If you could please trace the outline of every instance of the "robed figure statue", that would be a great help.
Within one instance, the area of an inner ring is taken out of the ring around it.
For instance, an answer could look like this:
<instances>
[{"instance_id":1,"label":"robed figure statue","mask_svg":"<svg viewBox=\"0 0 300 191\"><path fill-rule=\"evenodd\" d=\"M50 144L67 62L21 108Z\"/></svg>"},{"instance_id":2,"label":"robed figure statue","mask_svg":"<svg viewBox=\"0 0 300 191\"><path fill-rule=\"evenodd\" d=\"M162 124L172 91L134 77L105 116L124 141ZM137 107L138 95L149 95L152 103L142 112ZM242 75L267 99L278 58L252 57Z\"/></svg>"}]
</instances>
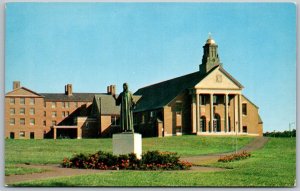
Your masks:
<instances>
[{"instance_id":1,"label":"robed figure statue","mask_svg":"<svg viewBox=\"0 0 300 191\"><path fill-rule=\"evenodd\" d=\"M134 102L132 93L128 90L128 85L129 84L125 83L123 85L123 91L118 97L117 99L115 95L112 96L114 97L116 101L116 105L121 105L120 117L121 125L120 123L122 132L134 132L133 121L133 108L135 104Z\"/></svg>"}]
</instances>

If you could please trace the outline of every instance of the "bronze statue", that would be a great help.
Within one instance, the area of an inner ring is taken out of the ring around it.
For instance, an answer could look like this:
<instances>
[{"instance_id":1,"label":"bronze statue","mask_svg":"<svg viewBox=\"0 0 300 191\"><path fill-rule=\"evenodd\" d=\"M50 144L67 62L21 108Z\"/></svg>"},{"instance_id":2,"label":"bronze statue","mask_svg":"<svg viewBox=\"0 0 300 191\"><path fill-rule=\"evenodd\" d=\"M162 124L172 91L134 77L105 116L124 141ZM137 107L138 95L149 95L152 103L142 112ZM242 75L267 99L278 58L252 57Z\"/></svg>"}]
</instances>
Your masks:
<instances>
[{"instance_id":1,"label":"bronze statue","mask_svg":"<svg viewBox=\"0 0 300 191\"><path fill-rule=\"evenodd\" d=\"M132 94L128 89L128 85L129 84L125 83L123 85L123 92L121 92L117 99L114 93L113 97L114 97L116 101L116 105L120 105L121 104L120 118L121 124L120 124L122 132L134 132L133 121L133 109L135 105Z\"/></svg>"}]
</instances>

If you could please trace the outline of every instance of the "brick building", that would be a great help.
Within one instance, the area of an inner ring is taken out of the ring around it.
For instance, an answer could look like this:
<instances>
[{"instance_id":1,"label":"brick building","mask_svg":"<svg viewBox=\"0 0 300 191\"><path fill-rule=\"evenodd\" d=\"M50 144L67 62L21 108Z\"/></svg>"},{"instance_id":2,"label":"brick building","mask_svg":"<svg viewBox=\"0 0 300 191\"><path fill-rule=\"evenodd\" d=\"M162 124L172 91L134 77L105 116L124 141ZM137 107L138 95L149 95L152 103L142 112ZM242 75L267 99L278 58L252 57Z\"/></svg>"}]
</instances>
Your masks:
<instances>
[{"instance_id":1,"label":"brick building","mask_svg":"<svg viewBox=\"0 0 300 191\"><path fill-rule=\"evenodd\" d=\"M217 49L217 45L213 39L209 38L204 46L203 56L199 71L162 82L141 88L134 93L134 99L137 104L134 111L134 122L135 130L144 136L156 136L160 137L186 134L209 135L232 135L236 134L243 135L262 136L263 130L263 124L258 112L258 107L242 94L243 86L226 71L221 64ZM5 94L5 138L23 138L27 139L60 138L110 137L114 133L119 132L119 119L120 107L115 105L115 100L112 96L117 88L113 85L107 86L107 93L73 93L71 84L66 84L64 93L37 93L29 89L20 86L20 82L14 82L12 91Z\"/></svg>"},{"instance_id":2,"label":"brick building","mask_svg":"<svg viewBox=\"0 0 300 191\"><path fill-rule=\"evenodd\" d=\"M115 86L108 86L109 93L73 93L71 84L66 84L64 93L37 93L25 87L21 87L19 82L13 82L13 90L5 95L5 137L13 139L24 139L63 138L69 138L96 137L105 136L111 127L116 126L119 118L118 107L114 105L114 100L111 94L111 90ZM92 104L101 99L106 101L103 107L95 116L95 110Z\"/></svg>"},{"instance_id":3,"label":"brick building","mask_svg":"<svg viewBox=\"0 0 300 191\"><path fill-rule=\"evenodd\" d=\"M199 71L145 87L138 90L134 95L140 95L141 97L135 110L135 129L145 135L152 136L171 136L185 134L210 135L232 135L236 134L245 135L262 136L263 130L263 124L258 112L258 107L254 104L242 94L243 86L226 71L222 66L217 50L218 46L210 36L203 48L203 54L202 63L199 68Z\"/></svg>"}]
</instances>

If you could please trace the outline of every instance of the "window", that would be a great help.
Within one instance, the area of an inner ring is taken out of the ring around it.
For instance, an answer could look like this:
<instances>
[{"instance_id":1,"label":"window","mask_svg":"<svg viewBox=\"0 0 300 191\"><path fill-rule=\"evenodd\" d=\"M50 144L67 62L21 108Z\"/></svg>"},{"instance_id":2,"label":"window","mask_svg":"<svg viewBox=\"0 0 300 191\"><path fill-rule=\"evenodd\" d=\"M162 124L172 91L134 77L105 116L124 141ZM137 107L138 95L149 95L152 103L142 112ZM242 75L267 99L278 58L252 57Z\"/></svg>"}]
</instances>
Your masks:
<instances>
[{"instance_id":1,"label":"window","mask_svg":"<svg viewBox=\"0 0 300 191\"><path fill-rule=\"evenodd\" d=\"M75 102L75 106L77 109L78 105L78 102Z\"/></svg>"},{"instance_id":2,"label":"window","mask_svg":"<svg viewBox=\"0 0 300 191\"><path fill-rule=\"evenodd\" d=\"M15 98L10 98L10 104L15 104Z\"/></svg>"},{"instance_id":3,"label":"window","mask_svg":"<svg viewBox=\"0 0 300 191\"><path fill-rule=\"evenodd\" d=\"M52 126L56 125L56 121L54 121L56 120L52 121Z\"/></svg>"},{"instance_id":4,"label":"window","mask_svg":"<svg viewBox=\"0 0 300 191\"><path fill-rule=\"evenodd\" d=\"M20 118L20 125L25 125L25 118Z\"/></svg>"},{"instance_id":5,"label":"window","mask_svg":"<svg viewBox=\"0 0 300 191\"><path fill-rule=\"evenodd\" d=\"M20 98L20 104L23 105L25 104L25 98Z\"/></svg>"},{"instance_id":6,"label":"window","mask_svg":"<svg viewBox=\"0 0 300 191\"><path fill-rule=\"evenodd\" d=\"M52 117L56 117L57 116L57 112L55 111L52 112Z\"/></svg>"},{"instance_id":7,"label":"window","mask_svg":"<svg viewBox=\"0 0 300 191\"><path fill-rule=\"evenodd\" d=\"M52 102L51 105L52 108L56 108L56 102Z\"/></svg>"},{"instance_id":8,"label":"window","mask_svg":"<svg viewBox=\"0 0 300 191\"><path fill-rule=\"evenodd\" d=\"M15 137L15 133L14 132L10 132L10 139L14 139Z\"/></svg>"},{"instance_id":9,"label":"window","mask_svg":"<svg viewBox=\"0 0 300 191\"><path fill-rule=\"evenodd\" d=\"M25 138L25 131L20 131L19 136L19 138Z\"/></svg>"},{"instance_id":10,"label":"window","mask_svg":"<svg viewBox=\"0 0 300 191\"><path fill-rule=\"evenodd\" d=\"M35 98L30 98L30 105L34 105L35 103Z\"/></svg>"},{"instance_id":11,"label":"window","mask_svg":"<svg viewBox=\"0 0 300 191\"><path fill-rule=\"evenodd\" d=\"M62 117L65 117L66 115L64 110L62 113Z\"/></svg>"},{"instance_id":12,"label":"window","mask_svg":"<svg viewBox=\"0 0 300 191\"><path fill-rule=\"evenodd\" d=\"M242 113L243 115L247 115L247 105L248 104L244 103L242 105Z\"/></svg>"},{"instance_id":13,"label":"window","mask_svg":"<svg viewBox=\"0 0 300 191\"><path fill-rule=\"evenodd\" d=\"M62 108L65 108L65 102L62 102Z\"/></svg>"},{"instance_id":14,"label":"window","mask_svg":"<svg viewBox=\"0 0 300 191\"><path fill-rule=\"evenodd\" d=\"M247 133L247 126L243 126L243 133Z\"/></svg>"},{"instance_id":15,"label":"window","mask_svg":"<svg viewBox=\"0 0 300 191\"><path fill-rule=\"evenodd\" d=\"M34 139L34 132L30 132L30 139Z\"/></svg>"},{"instance_id":16,"label":"window","mask_svg":"<svg viewBox=\"0 0 300 191\"><path fill-rule=\"evenodd\" d=\"M46 111L44 111L44 117L46 117Z\"/></svg>"},{"instance_id":17,"label":"window","mask_svg":"<svg viewBox=\"0 0 300 191\"><path fill-rule=\"evenodd\" d=\"M25 108L20 108L20 114L24 115L25 113Z\"/></svg>"},{"instance_id":18,"label":"window","mask_svg":"<svg viewBox=\"0 0 300 191\"><path fill-rule=\"evenodd\" d=\"M30 108L30 115L34 115L35 113L35 109L34 108Z\"/></svg>"},{"instance_id":19,"label":"window","mask_svg":"<svg viewBox=\"0 0 300 191\"><path fill-rule=\"evenodd\" d=\"M43 124L43 126L46 126L46 121L44 119Z\"/></svg>"},{"instance_id":20,"label":"window","mask_svg":"<svg viewBox=\"0 0 300 191\"><path fill-rule=\"evenodd\" d=\"M205 105L206 103L206 96L204 95L200 95L200 103L201 105Z\"/></svg>"},{"instance_id":21,"label":"window","mask_svg":"<svg viewBox=\"0 0 300 191\"><path fill-rule=\"evenodd\" d=\"M14 115L15 113L15 109L14 108L10 108L10 115Z\"/></svg>"},{"instance_id":22,"label":"window","mask_svg":"<svg viewBox=\"0 0 300 191\"><path fill-rule=\"evenodd\" d=\"M65 107L68 108L70 107L70 102L65 102Z\"/></svg>"},{"instance_id":23,"label":"window","mask_svg":"<svg viewBox=\"0 0 300 191\"><path fill-rule=\"evenodd\" d=\"M44 102L44 107L46 107L46 105L47 105L45 101Z\"/></svg>"},{"instance_id":24,"label":"window","mask_svg":"<svg viewBox=\"0 0 300 191\"><path fill-rule=\"evenodd\" d=\"M35 125L35 119L30 119L30 125Z\"/></svg>"},{"instance_id":25,"label":"window","mask_svg":"<svg viewBox=\"0 0 300 191\"><path fill-rule=\"evenodd\" d=\"M66 116L69 116L69 111L66 111Z\"/></svg>"},{"instance_id":26,"label":"window","mask_svg":"<svg viewBox=\"0 0 300 191\"><path fill-rule=\"evenodd\" d=\"M14 118L10 118L10 125L15 125L15 119Z\"/></svg>"}]
</instances>

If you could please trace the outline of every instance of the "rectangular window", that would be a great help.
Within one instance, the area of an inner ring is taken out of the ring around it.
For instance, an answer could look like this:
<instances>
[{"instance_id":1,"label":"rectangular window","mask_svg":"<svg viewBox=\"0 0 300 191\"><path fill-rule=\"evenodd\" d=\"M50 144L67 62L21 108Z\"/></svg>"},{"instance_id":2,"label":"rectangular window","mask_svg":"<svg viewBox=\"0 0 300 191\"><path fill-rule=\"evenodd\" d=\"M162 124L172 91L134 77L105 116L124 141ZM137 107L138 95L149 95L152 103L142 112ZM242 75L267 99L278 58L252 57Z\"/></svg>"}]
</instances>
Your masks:
<instances>
[{"instance_id":1,"label":"rectangular window","mask_svg":"<svg viewBox=\"0 0 300 191\"><path fill-rule=\"evenodd\" d=\"M244 103L242 105L242 113L243 115L247 115L247 105L248 104Z\"/></svg>"},{"instance_id":2,"label":"rectangular window","mask_svg":"<svg viewBox=\"0 0 300 191\"><path fill-rule=\"evenodd\" d=\"M35 109L34 108L30 108L30 115L34 115L35 113Z\"/></svg>"},{"instance_id":3,"label":"rectangular window","mask_svg":"<svg viewBox=\"0 0 300 191\"><path fill-rule=\"evenodd\" d=\"M30 125L35 125L35 119L30 119Z\"/></svg>"},{"instance_id":4,"label":"rectangular window","mask_svg":"<svg viewBox=\"0 0 300 191\"><path fill-rule=\"evenodd\" d=\"M25 118L20 118L20 125L25 125Z\"/></svg>"},{"instance_id":5,"label":"rectangular window","mask_svg":"<svg viewBox=\"0 0 300 191\"><path fill-rule=\"evenodd\" d=\"M14 115L15 113L15 108L10 108L10 115Z\"/></svg>"},{"instance_id":6,"label":"rectangular window","mask_svg":"<svg viewBox=\"0 0 300 191\"><path fill-rule=\"evenodd\" d=\"M30 139L34 139L34 132L30 132Z\"/></svg>"},{"instance_id":7,"label":"rectangular window","mask_svg":"<svg viewBox=\"0 0 300 191\"><path fill-rule=\"evenodd\" d=\"M44 107L46 107L47 103L46 105L46 101L44 101Z\"/></svg>"},{"instance_id":8,"label":"rectangular window","mask_svg":"<svg viewBox=\"0 0 300 191\"><path fill-rule=\"evenodd\" d=\"M43 126L46 126L46 121L44 119L43 124Z\"/></svg>"},{"instance_id":9,"label":"rectangular window","mask_svg":"<svg viewBox=\"0 0 300 191\"><path fill-rule=\"evenodd\" d=\"M52 102L51 105L52 108L56 108L56 102Z\"/></svg>"},{"instance_id":10,"label":"rectangular window","mask_svg":"<svg viewBox=\"0 0 300 191\"><path fill-rule=\"evenodd\" d=\"M52 121L52 126L56 125L56 121L54 121L56 120Z\"/></svg>"},{"instance_id":11,"label":"rectangular window","mask_svg":"<svg viewBox=\"0 0 300 191\"><path fill-rule=\"evenodd\" d=\"M46 111L44 111L44 117L46 117Z\"/></svg>"},{"instance_id":12,"label":"rectangular window","mask_svg":"<svg viewBox=\"0 0 300 191\"><path fill-rule=\"evenodd\" d=\"M25 104L25 98L20 98L20 104L23 105Z\"/></svg>"},{"instance_id":13,"label":"rectangular window","mask_svg":"<svg viewBox=\"0 0 300 191\"><path fill-rule=\"evenodd\" d=\"M62 108L65 108L65 102L62 102Z\"/></svg>"},{"instance_id":14,"label":"rectangular window","mask_svg":"<svg viewBox=\"0 0 300 191\"><path fill-rule=\"evenodd\" d=\"M69 116L69 111L66 111L66 116Z\"/></svg>"},{"instance_id":15,"label":"rectangular window","mask_svg":"<svg viewBox=\"0 0 300 191\"><path fill-rule=\"evenodd\" d=\"M243 126L243 133L247 133L247 126Z\"/></svg>"},{"instance_id":16,"label":"rectangular window","mask_svg":"<svg viewBox=\"0 0 300 191\"><path fill-rule=\"evenodd\" d=\"M65 102L65 107L68 108L70 107L70 102Z\"/></svg>"},{"instance_id":17,"label":"rectangular window","mask_svg":"<svg viewBox=\"0 0 300 191\"><path fill-rule=\"evenodd\" d=\"M15 119L14 118L10 118L10 125L15 125Z\"/></svg>"},{"instance_id":18,"label":"rectangular window","mask_svg":"<svg viewBox=\"0 0 300 191\"><path fill-rule=\"evenodd\" d=\"M10 132L10 139L14 139L15 137L15 133L14 132Z\"/></svg>"},{"instance_id":19,"label":"rectangular window","mask_svg":"<svg viewBox=\"0 0 300 191\"><path fill-rule=\"evenodd\" d=\"M20 112L19 110L20 114L24 115L25 113L25 108L20 108Z\"/></svg>"},{"instance_id":20,"label":"rectangular window","mask_svg":"<svg viewBox=\"0 0 300 191\"><path fill-rule=\"evenodd\" d=\"M206 96L204 95L200 95L200 103L201 105L205 105L206 103Z\"/></svg>"},{"instance_id":21,"label":"rectangular window","mask_svg":"<svg viewBox=\"0 0 300 191\"><path fill-rule=\"evenodd\" d=\"M30 98L30 105L34 105L35 103L35 98Z\"/></svg>"},{"instance_id":22,"label":"rectangular window","mask_svg":"<svg viewBox=\"0 0 300 191\"><path fill-rule=\"evenodd\" d=\"M62 117L65 117L66 116L65 111L62 111Z\"/></svg>"},{"instance_id":23,"label":"rectangular window","mask_svg":"<svg viewBox=\"0 0 300 191\"><path fill-rule=\"evenodd\" d=\"M56 117L57 116L57 112L55 111L52 112L52 117Z\"/></svg>"},{"instance_id":24,"label":"rectangular window","mask_svg":"<svg viewBox=\"0 0 300 191\"><path fill-rule=\"evenodd\" d=\"M19 136L19 138L25 138L25 131L20 131Z\"/></svg>"},{"instance_id":25,"label":"rectangular window","mask_svg":"<svg viewBox=\"0 0 300 191\"><path fill-rule=\"evenodd\" d=\"M11 105L15 104L15 98L10 98L10 104L13 104Z\"/></svg>"},{"instance_id":26,"label":"rectangular window","mask_svg":"<svg viewBox=\"0 0 300 191\"><path fill-rule=\"evenodd\" d=\"M119 117L117 116L111 116L111 125L115 126L118 125L119 125Z\"/></svg>"}]
</instances>

